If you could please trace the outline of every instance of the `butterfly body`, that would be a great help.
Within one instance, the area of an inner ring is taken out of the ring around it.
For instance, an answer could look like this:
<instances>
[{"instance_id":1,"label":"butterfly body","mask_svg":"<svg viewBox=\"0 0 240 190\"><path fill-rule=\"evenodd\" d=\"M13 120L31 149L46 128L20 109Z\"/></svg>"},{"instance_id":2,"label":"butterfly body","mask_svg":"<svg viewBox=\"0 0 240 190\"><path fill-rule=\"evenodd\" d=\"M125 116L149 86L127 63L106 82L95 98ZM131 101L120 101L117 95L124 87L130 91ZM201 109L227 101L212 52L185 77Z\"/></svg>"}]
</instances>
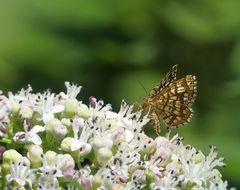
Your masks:
<instances>
[{"instance_id":1,"label":"butterfly body","mask_svg":"<svg viewBox=\"0 0 240 190\"><path fill-rule=\"evenodd\" d=\"M175 65L167 74L163 80L152 90L148 96L144 98L144 102L141 108L147 113L149 117L154 123L155 128L158 133L160 130L160 121L163 121L167 126L172 127L178 127L183 124L187 124L190 120L192 116L193 111L191 107L194 100L196 96L196 91L197 89L196 84L197 84L195 76L191 75L187 75L179 80L176 80L177 65Z\"/></svg>"}]
</instances>

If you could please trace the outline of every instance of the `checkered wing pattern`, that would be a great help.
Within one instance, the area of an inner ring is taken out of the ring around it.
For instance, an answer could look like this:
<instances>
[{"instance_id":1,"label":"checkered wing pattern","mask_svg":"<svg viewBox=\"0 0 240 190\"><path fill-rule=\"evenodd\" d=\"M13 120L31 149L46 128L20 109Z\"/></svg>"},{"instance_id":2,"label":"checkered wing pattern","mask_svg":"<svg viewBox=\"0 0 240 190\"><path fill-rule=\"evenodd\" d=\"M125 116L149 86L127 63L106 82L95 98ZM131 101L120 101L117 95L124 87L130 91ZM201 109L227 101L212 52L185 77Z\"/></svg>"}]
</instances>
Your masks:
<instances>
[{"instance_id":1,"label":"checkered wing pattern","mask_svg":"<svg viewBox=\"0 0 240 190\"><path fill-rule=\"evenodd\" d=\"M176 80L177 69L177 65L174 65L166 75L161 81L159 85L156 85L152 91L150 92L150 96L153 97L160 93L163 89L169 86L172 82Z\"/></svg>"},{"instance_id":2,"label":"checkered wing pattern","mask_svg":"<svg viewBox=\"0 0 240 190\"><path fill-rule=\"evenodd\" d=\"M160 120L162 120L167 126L172 127L178 127L181 125L189 123L192 116L193 111L191 107L196 95L197 88L197 84L196 77L192 75L188 75L176 81L176 66L174 66L167 75L161 82L158 86L154 88L152 92L144 100L143 108L148 112L150 118L155 124L155 128L158 133L160 129Z\"/></svg>"}]
</instances>

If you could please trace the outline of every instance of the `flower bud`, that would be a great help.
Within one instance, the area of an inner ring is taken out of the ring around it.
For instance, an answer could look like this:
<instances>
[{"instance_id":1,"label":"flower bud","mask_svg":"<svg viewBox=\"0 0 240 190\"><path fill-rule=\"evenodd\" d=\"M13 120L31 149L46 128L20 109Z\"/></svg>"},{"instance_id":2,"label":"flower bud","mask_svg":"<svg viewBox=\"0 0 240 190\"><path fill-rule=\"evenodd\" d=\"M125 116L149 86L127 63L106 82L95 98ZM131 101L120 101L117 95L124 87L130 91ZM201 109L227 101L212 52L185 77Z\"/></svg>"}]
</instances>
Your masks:
<instances>
[{"instance_id":1,"label":"flower bud","mask_svg":"<svg viewBox=\"0 0 240 190\"><path fill-rule=\"evenodd\" d=\"M55 118L52 119L48 122L46 127L46 131L52 133L55 126L58 125L62 125L61 121Z\"/></svg>"},{"instance_id":2,"label":"flower bud","mask_svg":"<svg viewBox=\"0 0 240 190\"><path fill-rule=\"evenodd\" d=\"M119 142L124 142L126 138L124 129L122 128L117 128L114 132L113 130L112 137L113 142L115 145L121 143Z\"/></svg>"},{"instance_id":3,"label":"flower bud","mask_svg":"<svg viewBox=\"0 0 240 190\"><path fill-rule=\"evenodd\" d=\"M75 167L75 163L71 155L69 154L59 154L57 155L56 164L57 164L59 169L60 169L64 172L66 169L73 168Z\"/></svg>"},{"instance_id":4,"label":"flower bud","mask_svg":"<svg viewBox=\"0 0 240 190\"><path fill-rule=\"evenodd\" d=\"M64 177L68 180L73 180L77 178L78 178L78 177L77 173L75 169L71 167L67 168L63 173Z\"/></svg>"},{"instance_id":5,"label":"flower bud","mask_svg":"<svg viewBox=\"0 0 240 190\"><path fill-rule=\"evenodd\" d=\"M67 134L68 131L67 130L66 126L64 126L61 122L57 124L54 126L52 133L53 132L54 139L55 138L59 140L63 139Z\"/></svg>"},{"instance_id":6,"label":"flower bud","mask_svg":"<svg viewBox=\"0 0 240 190\"><path fill-rule=\"evenodd\" d=\"M77 178L78 176L78 174L74 168L75 168L75 163L73 159L70 155L66 154L65 155L65 163L62 167L63 174L66 179L72 180Z\"/></svg>"},{"instance_id":7,"label":"flower bud","mask_svg":"<svg viewBox=\"0 0 240 190\"><path fill-rule=\"evenodd\" d=\"M67 137L63 139L61 143L61 148L63 151L70 152L71 150L71 146L72 138L71 137Z\"/></svg>"},{"instance_id":8,"label":"flower bud","mask_svg":"<svg viewBox=\"0 0 240 190\"><path fill-rule=\"evenodd\" d=\"M92 185L93 189L96 189L101 186L102 182L102 180L101 176L97 175L95 175L94 177L93 175Z\"/></svg>"},{"instance_id":9,"label":"flower bud","mask_svg":"<svg viewBox=\"0 0 240 190\"><path fill-rule=\"evenodd\" d=\"M27 107L26 105L22 107L20 111L20 116L21 114L22 118L30 119L32 117L33 113L33 109L31 109L28 105Z\"/></svg>"},{"instance_id":10,"label":"flower bud","mask_svg":"<svg viewBox=\"0 0 240 190\"><path fill-rule=\"evenodd\" d=\"M77 113L78 105L78 101L75 99L67 99L65 102L64 108L65 107L64 111L67 116L67 117L71 117L75 114Z\"/></svg>"},{"instance_id":11,"label":"flower bud","mask_svg":"<svg viewBox=\"0 0 240 190\"><path fill-rule=\"evenodd\" d=\"M14 102L11 108L11 112L14 114L18 113L18 112L20 108L20 104L18 102Z\"/></svg>"},{"instance_id":12,"label":"flower bud","mask_svg":"<svg viewBox=\"0 0 240 190\"><path fill-rule=\"evenodd\" d=\"M106 148L101 148L97 151L97 155L96 155L98 163L101 165L105 165L112 156L112 151L110 149Z\"/></svg>"},{"instance_id":13,"label":"flower bud","mask_svg":"<svg viewBox=\"0 0 240 190\"><path fill-rule=\"evenodd\" d=\"M161 147L160 148L159 147L157 151L158 153L158 157L159 155L162 159L166 159L171 157L172 153L170 149L169 148Z\"/></svg>"},{"instance_id":14,"label":"flower bud","mask_svg":"<svg viewBox=\"0 0 240 190\"><path fill-rule=\"evenodd\" d=\"M17 152L16 150L12 149L8 150L3 153L3 160L2 169L3 173L7 173L9 170L10 165L12 162L16 162L22 158L22 155Z\"/></svg>"},{"instance_id":15,"label":"flower bud","mask_svg":"<svg viewBox=\"0 0 240 190\"><path fill-rule=\"evenodd\" d=\"M43 148L42 150L41 146L35 145L31 145L30 147L29 145L27 156L32 163L34 163L35 167L41 166L40 165L42 160L41 156L43 153Z\"/></svg>"},{"instance_id":16,"label":"flower bud","mask_svg":"<svg viewBox=\"0 0 240 190\"><path fill-rule=\"evenodd\" d=\"M106 138L100 137L95 137L93 141L93 147L96 151L97 150L104 147L110 149L112 148L113 144L112 140L108 138L104 137Z\"/></svg>"},{"instance_id":17,"label":"flower bud","mask_svg":"<svg viewBox=\"0 0 240 190\"><path fill-rule=\"evenodd\" d=\"M0 160L2 160L2 155L6 150L6 148L5 147L0 145Z\"/></svg>"},{"instance_id":18,"label":"flower bud","mask_svg":"<svg viewBox=\"0 0 240 190\"><path fill-rule=\"evenodd\" d=\"M54 162L57 155L57 153L53 151L47 151L45 154L46 158L48 162L49 163L50 163Z\"/></svg>"},{"instance_id":19,"label":"flower bud","mask_svg":"<svg viewBox=\"0 0 240 190\"><path fill-rule=\"evenodd\" d=\"M67 127L67 128L71 126L71 122L70 119L64 118L61 120L61 123Z\"/></svg>"},{"instance_id":20,"label":"flower bud","mask_svg":"<svg viewBox=\"0 0 240 190\"><path fill-rule=\"evenodd\" d=\"M81 185L86 189L90 189L92 186L92 180L90 176L86 177L84 176L82 177L81 178Z\"/></svg>"},{"instance_id":21,"label":"flower bud","mask_svg":"<svg viewBox=\"0 0 240 190\"><path fill-rule=\"evenodd\" d=\"M78 108L77 110L77 114L81 117L85 119L87 119L89 117L90 113L88 108L85 104L81 104Z\"/></svg>"},{"instance_id":22,"label":"flower bud","mask_svg":"<svg viewBox=\"0 0 240 190\"><path fill-rule=\"evenodd\" d=\"M21 159L22 157L23 156L16 151L17 150L11 149L10 150L6 150L3 154L3 161L6 162L10 163L11 162L15 162Z\"/></svg>"}]
</instances>

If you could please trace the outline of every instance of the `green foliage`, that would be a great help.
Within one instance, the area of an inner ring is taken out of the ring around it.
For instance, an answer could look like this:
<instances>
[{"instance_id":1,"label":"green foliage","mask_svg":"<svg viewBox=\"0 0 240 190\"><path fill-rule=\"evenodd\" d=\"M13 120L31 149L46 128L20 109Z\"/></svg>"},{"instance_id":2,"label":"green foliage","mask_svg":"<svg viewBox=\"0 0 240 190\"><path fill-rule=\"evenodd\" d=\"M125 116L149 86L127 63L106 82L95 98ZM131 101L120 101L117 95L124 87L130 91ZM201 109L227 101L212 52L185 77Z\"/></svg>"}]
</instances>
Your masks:
<instances>
[{"instance_id":1,"label":"green foliage","mask_svg":"<svg viewBox=\"0 0 240 190\"><path fill-rule=\"evenodd\" d=\"M84 88L81 94L85 100L92 95L112 103L115 107L119 107L121 98L133 103L140 102L146 94L139 82L149 91L174 64L179 64L179 77L188 74L196 74L198 81L198 96L194 105L195 115L190 125L179 130L186 138L187 143L191 143L202 149L210 144L217 144L220 154L226 158L227 168L223 170L230 181L237 185L240 172L238 161L240 156L237 147L239 147L240 123L239 111L240 103L240 37L239 33L240 21L240 1L236 0L228 1L205 0L199 1L168 1L164 0L156 1L143 0L101 1L94 0L90 1L0 1L0 88L4 91L12 90L16 91L29 82L35 90L42 90L50 86L54 92L63 89L63 81L72 81L81 84Z\"/></svg>"}]
</instances>

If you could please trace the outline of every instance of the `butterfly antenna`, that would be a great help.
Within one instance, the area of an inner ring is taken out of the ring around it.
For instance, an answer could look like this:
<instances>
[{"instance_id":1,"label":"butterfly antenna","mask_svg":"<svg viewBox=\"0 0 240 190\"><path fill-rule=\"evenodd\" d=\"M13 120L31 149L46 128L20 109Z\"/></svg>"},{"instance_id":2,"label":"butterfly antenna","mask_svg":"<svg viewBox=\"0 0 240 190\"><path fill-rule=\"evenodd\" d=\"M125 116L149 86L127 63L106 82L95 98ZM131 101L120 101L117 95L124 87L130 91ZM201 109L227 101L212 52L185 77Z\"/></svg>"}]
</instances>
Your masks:
<instances>
[{"instance_id":1,"label":"butterfly antenna","mask_svg":"<svg viewBox=\"0 0 240 190\"><path fill-rule=\"evenodd\" d=\"M142 82L138 80L138 82L140 85L144 90L147 96L148 93L146 89L142 83Z\"/></svg>"}]
</instances>

